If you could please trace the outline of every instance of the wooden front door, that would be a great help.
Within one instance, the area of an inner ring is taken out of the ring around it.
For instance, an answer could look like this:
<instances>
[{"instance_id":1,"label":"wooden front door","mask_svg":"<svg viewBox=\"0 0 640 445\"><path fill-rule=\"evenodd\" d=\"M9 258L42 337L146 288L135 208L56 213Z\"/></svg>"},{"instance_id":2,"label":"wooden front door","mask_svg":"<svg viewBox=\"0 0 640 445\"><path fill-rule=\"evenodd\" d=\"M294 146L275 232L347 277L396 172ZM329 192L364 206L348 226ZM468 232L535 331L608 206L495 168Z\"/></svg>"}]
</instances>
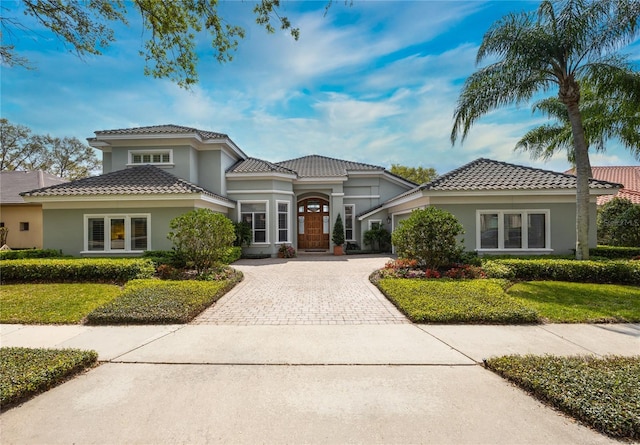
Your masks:
<instances>
[{"instance_id":1,"label":"wooden front door","mask_svg":"<svg viewBox=\"0 0 640 445\"><path fill-rule=\"evenodd\" d=\"M318 198L309 198L298 202L298 249L321 250L325 250L329 249L329 205L328 201Z\"/></svg>"}]
</instances>

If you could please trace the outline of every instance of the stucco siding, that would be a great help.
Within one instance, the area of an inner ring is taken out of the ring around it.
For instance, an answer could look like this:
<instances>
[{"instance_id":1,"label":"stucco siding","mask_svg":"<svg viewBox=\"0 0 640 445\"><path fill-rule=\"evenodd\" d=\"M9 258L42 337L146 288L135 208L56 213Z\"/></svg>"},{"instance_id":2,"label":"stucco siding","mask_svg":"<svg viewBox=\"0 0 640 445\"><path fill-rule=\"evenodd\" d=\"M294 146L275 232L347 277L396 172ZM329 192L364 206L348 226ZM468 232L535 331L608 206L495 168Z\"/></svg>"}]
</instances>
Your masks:
<instances>
[{"instance_id":1,"label":"stucco siding","mask_svg":"<svg viewBox=\"0 0 640 445\"><path fill-rule=\"evenodd\" d=\"M43 244L42 240L43 222L42 209L40 205L2 205L0 208L0 220L8 230L7 241L7 245L12 248L42 248ZM25 228L24 224L20 223L28 223L28 230L21 230L21 224Z\"/></svg>"},{"instance_id":2,"label":"stucco siding","mask_svg":"<svg viewBox=\"0 0 640 445\"><path fill-rule=\"evenodd\" d=\"M44 219L43 238L44 248L58 249L67 255L80 256L84 248L84 229L84 218L85 214L101 215L146 214L150 214L151 221L150 230L150 244L149 249L156 250L170 250L172 246L171 242L166 238L169 231L169 222L175 217L192 210L192 208L139 208L128 210L108 208L86 210L82 209L57 209L43 210ZM94 255L101 255L97 251Z\"/></svg>"}]
</instances>

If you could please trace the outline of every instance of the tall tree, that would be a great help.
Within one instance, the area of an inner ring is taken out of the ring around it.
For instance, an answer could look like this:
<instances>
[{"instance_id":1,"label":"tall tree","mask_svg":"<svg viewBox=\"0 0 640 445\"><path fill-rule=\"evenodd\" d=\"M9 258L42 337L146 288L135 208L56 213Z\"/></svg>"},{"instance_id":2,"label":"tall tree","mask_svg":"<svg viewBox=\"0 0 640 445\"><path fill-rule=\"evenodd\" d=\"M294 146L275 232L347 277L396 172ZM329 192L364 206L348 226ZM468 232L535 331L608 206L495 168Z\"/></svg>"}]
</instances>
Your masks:
<instances>
[{"instance_id":1,"label":"tall tree","mask_svg":"<svg viewBox=\"0 0 640 445\"><path fill-rule=\"evenodd\" d=\"M391 173L401 177L417 184L423 184L431 181L437 177L438 175L434 168L425 168L421 166L417 167L410 167L398 164L392 164L390 171Z\"/></svg>"},{"instance_id":2,"label":"tall tree","mask_svg":"<svg viewBox=\"0 0 640 445\"><path fill-rule=\"evenodd\" d=\"M456 106L451 140L454 145L459 136L464 140L473 124L482 116L490 111L508 104L526 102L536 94L557 88L559 101L566 107L572 131L577 178L576 209L576 259L587 259L589 255L589 188L590 162L581 113L581 83L586 79L597 88L612 94L617 91L622 97L631 97L637 94L632 88L633 68L625 57L616 53L620 48L633 41L638 33L638 18L640 14L640 0L543 0L536 13L529 12L512 13L495 22L485 34L477 55L477 64L489 58L493 62L479 69L466 80Z\"/></svg>"},{"instance_id":3,"label":"tall tree","mask_svg":"<svg viewBox=\"0 0 640 445\"><path fill-rule=\"evenodd\" d=\"M619 140L632 154L636 159L640 160L640 98L634 100L617 95L609 96L597 91L588 82L581 84L581 111L586 140L589 148L593 148L598 152L606 151L606 141L612 138ZM568 160L575 166L572 130L567 109L557 98L552 97L536 102L533 106L533 111L542 113L555 122L537 127L527 132L516 145L516 149L529 152L533 159L549 159L559 151L566 151ZM636 74L637 91L640 96L640 74Z\"/></svg>"},{"instance_id":4,"label":"tall tree","mask_svg":"<svg viewBox=\"0 0 640 445\"><path fill-rule=\"evenodd\" d=\"M63 138L53 137L49 135L34 135L27 126L11 124L7 119L1 118L0 123L0 170L41 170L71 180L78 179L89 176L97 171L101 164L93 149L76 138L65 137Z\"/></svg>"},{"instance_id":5,"label":"tall tree","mask_svg":"<svg viewBox=\"0 0 640 445\"><path fill-rule=\"evenodd\" d=\"M42 153L42 146L39 140L31 131L28 127L21 125L14 125L4 118L0 118L0 170L25 170L30 169L34 161L40 158Z\"/></svg>"},{"instance_id":6,"label":"tall tree","mask_svg":"<svg viewBox=\"0 0 640 445\"><path fill-rule=\"evenodd\" d=\"M229 23L218 13L218 0L182 0L178 1L156 0L93 0L89 1L71 0L22 0L19 14L12 15L7 4L0 6L3 10L0 16L0 35L2 39L0 46L0 60L3 65L17 65L29 67L29 60L18 54L6 34L15 36L25 30L25 25L18 17L22 14L33 17L37 22L47 28L80 57L90 54L98 55L116 39L112 26L119 24L128 24L127 18L131 9L141 16L144 29L149 34L140 53L146 61L145 74L158 78L167 78L186 88L198 82L196 45L199 33L205 32L208 36L215 58L222 63L232 60L232 54L245 34L243 28ZM300 29L292 27L288 18L279 14L280 0L260 0L253 8L257 23L271 33L275 32L275 26L288 31L297 41ZM331 0L327 0L327 9L331 4Z\"/></svg>"}]
</instances>

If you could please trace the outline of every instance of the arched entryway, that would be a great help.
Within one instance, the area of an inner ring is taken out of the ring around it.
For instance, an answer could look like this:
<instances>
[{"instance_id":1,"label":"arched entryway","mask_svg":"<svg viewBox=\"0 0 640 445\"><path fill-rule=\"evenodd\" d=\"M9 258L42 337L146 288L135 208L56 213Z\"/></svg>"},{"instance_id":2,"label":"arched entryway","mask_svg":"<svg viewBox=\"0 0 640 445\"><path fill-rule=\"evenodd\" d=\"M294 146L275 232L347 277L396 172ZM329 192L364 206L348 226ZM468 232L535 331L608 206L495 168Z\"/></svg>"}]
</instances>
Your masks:
<instances>
[{"instance_id":1,"label":"arched entryway","mask_svg":"<svg viewBox=\"0 0 640 445\"><path fill-rule=\"evenodd\" d=\"M307 250L325 250L329 249L329 202L321 198L314 197L305 199L298 202L298 249Z\"/></svg>"}]
</instances>

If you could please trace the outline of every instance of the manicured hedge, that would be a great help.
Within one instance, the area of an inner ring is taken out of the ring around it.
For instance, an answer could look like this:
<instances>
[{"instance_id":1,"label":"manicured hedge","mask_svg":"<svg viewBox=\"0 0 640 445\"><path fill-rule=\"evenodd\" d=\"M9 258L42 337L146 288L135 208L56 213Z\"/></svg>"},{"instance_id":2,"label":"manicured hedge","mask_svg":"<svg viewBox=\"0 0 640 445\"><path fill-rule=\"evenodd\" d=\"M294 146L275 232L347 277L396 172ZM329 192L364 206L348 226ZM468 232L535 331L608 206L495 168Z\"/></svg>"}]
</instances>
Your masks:
<instances>
[{"instance_id":1,"label":"manicured hedge","mask_svg":"<svg viewBox=\"0 0 640 445\"><path fill-rule=\"evenodd\" d=\"M187 280L179 281L157 280L137 280L127 283L121 296L88 314L86 323L103 325L122 324L160 324L187 323L230 290L242 278L242 274L237 272L231 278L218 281L203 281Z\"/></svg>"},{"instance_id":2,"label":"manicured hedge","mask_svg":"<svg viewBox=\"0 0 640 445\"><path fill-rule=\"evenodd\" d=\"M640 356L632 357L620 357L612 356L601 358L588 356L580 357L528 356L508 356L490 359L485 362L490 369L520 386L534 395L601 432L617 438L635 440L640 440Z\"/></svg>"},{"instance_id":3,"label":"manicured hedge","mask_svg":"<svg viewBox=\"0 0 640 445\"><path fill-rule=\"evenodd\" d=\"M589 250L591 256L596 257L600 257L612 259L629 259L637 257L640 257L640 248L636 247L629 247L607 246L598 246L597 248L593 248Z\"/></svg>"},{"instance_id":4,"label":"manicured hedge","mask_svg":"<svg viewBox=\"0 0 640 445\"><path fill-rule=\"evenodd\" d=\"M49 249L27 249L25 250L14 250L0 251L0 260L14 260L19 259L42 258L46 258L63 257L61 250Z\"/></svg>"},{"instance_id":5,"label":"manicured hedge","mask_svg":"<svg viewBox=\"0 0 640 445\"><path fill-rule=\"evenodd\" d=\"M576 282L605 283L640 285L640 261L607 260L597 261L590 260L586 261L555 259L489 259L483 261L483 268L488 277L532 281L548 280Z\"/></svg>"},{"instance_id":6,"label":"manicured hedge","mask_svg":"<svg viewBox=\"0 0 640 445\"><path fill-rule=\"evenodd\" d=\"M148 258L153 261L156 267L165 264L178 268L182 268L186 266L186 261L182 256L174 251L161 251L145 251L143 257ZM227 250L221 259L221 263L227 265L232 263L241 258L243 248L234 246L227 249Z\"/></svg>"},{"instance_id":7,"label":"manicured hedge","mask_svg":"<svg viewBox=\"0 0 640 445\"><path fill-rule=\"evenodd\" d=\"M505 293L506 283L501 280L469 280L380 278L372 276L372 280L387 298L415 323L445 323L508 324L539 323L539 317L534 310L526 307Z\"/></svg>"},{"instance_id":8,"label":"manicured hedge","mask_svg":"<svg viewBox=\"0 0 640 445\"><path fill-rule=\"evenodd\" d=\"M155 271L153 264L150 260L141 258L129 259L112 259L100 258L82 259L73 258L69 259L31 259L8 261L0 263L0 278L3 283L44 283L67 282L89 282L124 283L132 279L152 277Z\"/></svg>"},{"instance_id":9,"label":"manicured hedge","mask_svg":"<svg viewBox=\"0 0 640 445\"><path fill-rule=\"evenodd\" d=\"M0 406L4 410L54 386L63 382L71 376L93 366L97 362L98 354L94 351L86 351L74 349L57 350L53 349L33 349L18 347L2 347L0 351Z\"/></svg>"}]
</instances>

